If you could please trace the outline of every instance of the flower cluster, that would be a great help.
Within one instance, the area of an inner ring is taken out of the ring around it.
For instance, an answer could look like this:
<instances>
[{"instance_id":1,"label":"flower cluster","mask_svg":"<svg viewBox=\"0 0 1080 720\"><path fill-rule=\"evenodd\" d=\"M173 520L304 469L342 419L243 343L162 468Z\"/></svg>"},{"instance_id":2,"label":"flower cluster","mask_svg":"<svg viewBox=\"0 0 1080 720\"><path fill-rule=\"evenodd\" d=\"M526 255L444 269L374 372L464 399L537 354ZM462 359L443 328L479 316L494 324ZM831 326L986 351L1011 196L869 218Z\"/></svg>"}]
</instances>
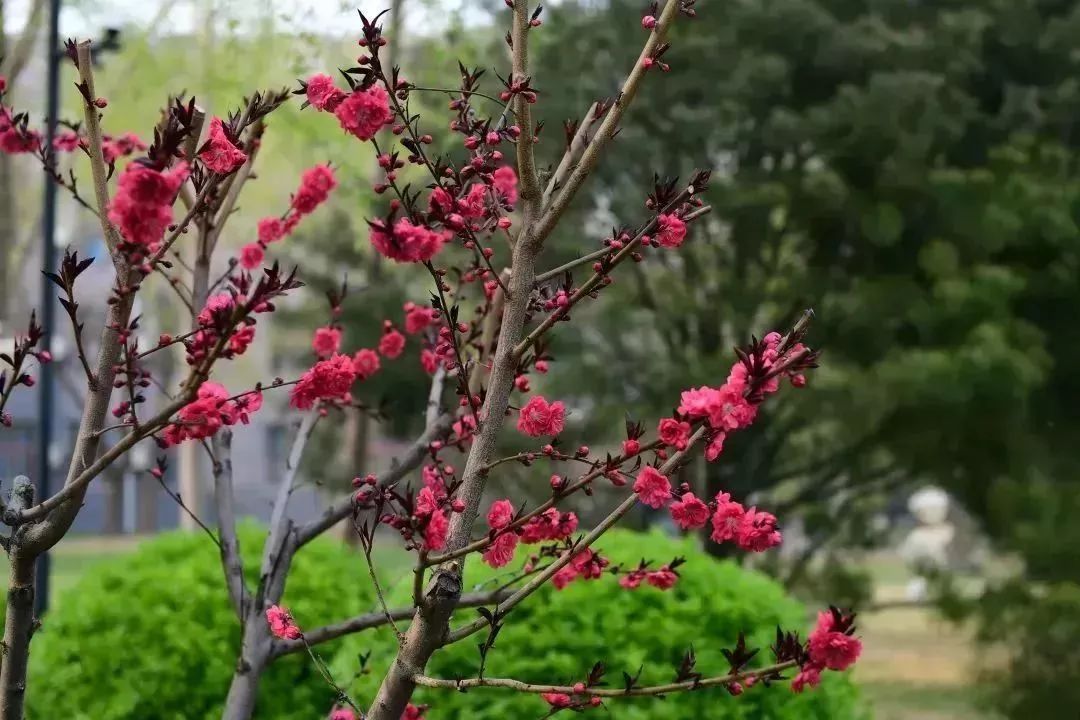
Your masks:
<instances>
[{"instance_id":1,"label":"flower cluster","mask_svg":"<svg viewBox=\"0 0 1080 720\"><path fill-rule=\"evenodd\" d=\"M222 175L231 174L241 167L247 159L246 155L240 148L236 136L230 137L231 132L223 123L219 117L212 117L210 124L207 140L198 154L199 158L210 171Z\"/></svg>"},{"instance_id":2,"label":"flower cluster","mask_svg":"<svg viewBox=\"0 0 1080 720\"><path fill-rule=\"evenodd\" d=\"M182 162L168 170L159 170L138 162L131 162L119 177L116 191L108 211L109 220L117 226L126 242L122 249L132 262L137 263L147 254L156 252L159 248L165 231L173 221L173 204L180 187L188 176L188 165Z\"/></svg>"},{"instance_id":3,"label":"flower cluster","mask_svg":"<svg viewBox=\"0 0 1080 720\"><path fill-rule=\"evenodd\" d=\"M529 437L556 436L563 431L565 420L565 407L561 401L549 402L543 397L538 395L532 397L525 406L520 409L517 428L521 432Z\"/></svg>"},{"instance_id":4,"label":"flower cluster","mask_svg":"<svg viewBox=\"0 0 1080 720\"><path fill-rule=\"evenodd\" d=\"M270 628L274 636L280 639L288 639L293 640L301 638L303 634L290 613L287 609L277 605L273 605L265 610L265 615Z\"/></svg>"},{"instance_id":5,"label":"flower cluster","mask_svg":"<svg viewBox=\"0 0 1080 720\"><path fill-rule=\"evenodd\" d=\"M222 427L249 423L249 414L259 410L262 405L262 393L258 391L247 393L231 398L226 389L220 384L207 381L198 388L196 400L184 406L177 414L176 420L166 427L162 433L162 441L165 446L177 445L188 439L204 439L213 436Z\"/></svg>"},{"instance_id":6,"label":"flower cluster","mask_svg":"<svg viewBox=\"0 0 1080 720\"><path fill-rule=\"evenodd\" d=\"M357 372L351 357L334 353L331 357L317 362L303 374L292 390L290 396L290 406L300 410L310 410L318 401L341 401L345 399L357 377Z\"/></svg>"},{"instance_id":7,"label":"flower cluster","mask_svg":"<svg viewBox=\"0 0 1080 720\"><path fill-rule=\"evenodd\" d=\"M862 642L854 636L854 615L846 615L833 606L827 611L819 612L816 626L809 636L807 644L807 660L801 664L800 671L793 681L792 687L795 692L801 692L808 687L816 687L820 682L821 671L827 670L842 671L853 665L861 654Z\"/></svg>"},{"instance_id":8,"label":"flower cluster","mask_svg":"<svg viewBox=\"0 0 1080 720\"><path fill-rule=\"evenodd\" d=\"M329 199L330 194L338 185L333 169L328 165L315 165L302 174L299 189L293 194L290 207L283 217L266 217L257 222L257 240L243 247L240 254L240 264L246 269L253 269L263 262L267 248L273 243L282 240L292 233L303 218L312 213Z\"/></svg>"}]
</instances>

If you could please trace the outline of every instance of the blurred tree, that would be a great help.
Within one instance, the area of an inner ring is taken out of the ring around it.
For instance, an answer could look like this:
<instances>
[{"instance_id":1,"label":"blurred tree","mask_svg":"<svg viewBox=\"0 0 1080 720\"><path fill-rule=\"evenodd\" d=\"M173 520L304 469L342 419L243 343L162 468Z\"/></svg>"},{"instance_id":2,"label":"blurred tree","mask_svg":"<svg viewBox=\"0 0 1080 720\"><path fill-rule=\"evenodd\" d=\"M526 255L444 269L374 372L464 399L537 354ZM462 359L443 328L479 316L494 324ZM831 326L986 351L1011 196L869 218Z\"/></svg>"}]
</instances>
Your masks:
<instances>
[{"instance_id":1,"label":"blurred tree","mask_svg":"<svg viewBox=\"0 0 1080 720\"><path fill-rule=\"evenodd\" d=\"M804 306L818 310L813 339L827 357L811 392L799 393L775 417L729 439L721 461L707 466L708 487L743 497L764 491L808 511L809 531L820 543L854 519L865 518L883 489L929 479L953 490L975 513L986 515L989 486L1039 465L1055 465L1055 477L1077 464L1074 363L1080 350L1068 310L1078 301L1075 279L1080 249L1076 148L1080 140L1080 60L1070 39L1080 36L1080 2L986 0L914 3L907 0L757 0L722 3L680 27L666 61L695 67L711 80L678 73L652 76L618 139L636 152L606 158L579 209L585 231L598 243L612 225L638 223L650 180L639 168L685 177L705 149L716 173L706 199L714 207L678 254L653 251L634 277L610 288L641 318L606 309L579 335L552 349L582 347L581 356L563 358L562 387L594 401L593 423L621 427L611 410L629 403L649 418L665 413L687 377L721 383L733 345L760 328L782 327ZM615 94L617 78L602 71L634 62L624 38L640 32L640 4L613 0L608 3L566 3L551 10L562 16L540 40L537 84L545 94L548 127L579 116L593 99ZM552 265L593 248L575 233L553 252Z\"/></svg>"}]
</instances>

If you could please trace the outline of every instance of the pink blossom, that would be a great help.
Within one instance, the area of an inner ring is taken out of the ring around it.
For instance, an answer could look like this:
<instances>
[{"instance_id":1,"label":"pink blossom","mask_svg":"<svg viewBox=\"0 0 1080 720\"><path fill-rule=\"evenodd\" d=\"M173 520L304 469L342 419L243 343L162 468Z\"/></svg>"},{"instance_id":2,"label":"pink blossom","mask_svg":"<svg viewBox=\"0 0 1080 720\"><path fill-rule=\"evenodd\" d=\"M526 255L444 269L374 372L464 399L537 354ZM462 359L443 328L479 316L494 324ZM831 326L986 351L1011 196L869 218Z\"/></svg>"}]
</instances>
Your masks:
<instances>
[{"instance_id":1,"label":"pink blossom","mask_svg":"<svg viewBox=\"0 0 1080 720\"><path fill-rule=\"evenodd\" d=\"M808 662L801 668L799 673L795 677L792 682L792 690L796 693L800 693L807 687L811 688L816 687L820 684L821 667L812 662Z\"/></svg>"},{"instance_id":2,"label":"pink blossom","mask_svg":"<svg viewBox=\"0 0 1080 720\"><path fill-rule=\"evenodd\" d=\"M713 388L704 387L686 390L681 393L681 401L678 410L679 414L691 418L701 418L708 417L713 407L722 402L720 391Z\"/></svg>"},{"instance_id":3,"label":"pink blossom","mask_svg":"<svg viewBox=\"0 0 1080 720\"><path fill-rule=\"evenodd\" d=\"M495 530L501 529L509 525L513 518L514 514L514 506L509 500L505 499L493 501L487 516L487 520L490 527Z\"/></svg>"},{"instance_id":4,"label":"pink blossom","mask_svg":"<svg viewBox=\"0 0 1080 720\"><path fill-rule=\"evenodd\" d=\"M328 165L316 165L302 174L300 187L294 196L292 202L293 209L302 216L312 213L316 208L327 200L331 191L337 186L337 181L333 171Z\"/></svg>"},{"instance_id":5,"label":"pink blossom","mask_svg":"<svg viewBox=\"0 0 1080 720\"><path fill-rule=\"evenodd\" d=\"M239 328L233 333L229 340L228 346L230 351L236 355L242 355L250 345L255 336L255 326L251 324Z\"/></svg>"},{"instance_id":6,"label":"pink blossom","mask_svg":"<svg viewBox=\"0 0 1080 720\"><path fill-rule=\"evenodd\" d=\"M414 508L413 515L419 518L426 518L437 512L440 506L442 500L445 496L445 492L442 487L440 479L439 484L434 483L426 484L417 494L414 504Z\"/></svg>"},{"instance_id":7,"label":"pink blossom","mask_svg":"<svg viewBox=\"0 0 1080 720\"><path fill-rule=\"evenodd\" d=\"M209 128L208 138L198 156L209 170L220 175L227 175L236 171L247 159L246 154L240 150L234 142L227 137L224 125L221 119L215 116L211 120Z\"/></svg>"},{"instance_id":8,"label":"pink blossom","mask_svg":"<svg viewBox=\"0 0 1080 720\"><path fill-rule=\"evenodd\" d=\"M383 126L391 123L392 119L387 92L379 86L374 85L366 90L354 91L338 104L334 111L342 129L363 141L371 140Z\"/></svg>"},{"instance_id":9,"label":"pink blossom","mask_svg":"<svg viewBox=\"0 0 1080 720\"><path fill-rule=\"evenodd\" d=\"M531 398L527 404L520 409L517 429L526 435L532 437L547 435L555 436L563 431L565 418L565 410L562 401L557 401L549 404L545 398L537 395Z\"/></svg>"},{"instance_id":10,"label":"pink blossom","mask_svg":"<svg viewBox=\"0 0 1080 720\"><path fill-rule=\"evenodd\" d=\"M747 427L755 420L757 412L757 406L748 402L741 391L729 385L725 384L719 391L718 396L713 396L713 402L709 409L709 424L715 429L729 431Z\"/></svg>"},{"instance_id":11,"label":"pink blossom","mask_svg":"<svg viewBox=\"0 0 1080 720\"><path fill-rule=\"evenodd\" d=\"M427 709L426 705L417 706L411 703L408 703L404 712L402 715L400 720L424 720L423 716Z\"/></svg>"},{"instance_id":12,"label":"pink blossom","mask_svg":"<svg viewBox=\"0 0 1080 720\"><path fill-rule=\"evenodd\" d=\"M518 178L514 168L507 166L501 166L494 171L493 176L493 184L496 190L506 201L511 206L517 203L518 195Z\"/></svg>"},{"instance_id":13,"label":"pink blossom","mask_svg":"<svg viewBox=\"0 0 1080 720\"><path fill-rule=\"evenodd\" d=\"M755 552L761 552L779 544L782 540L782 535L776 528L776 518L770 513L752 508L746 511L741 520L738 527L736 541L742 549Z\"/></svg>"},{"instance_id":14,"label":"pink blossom","mask_svg":"<svg viewBox=\"0 0 1080 720\"><path fill-rule=\"evenodd\" d=\"M444 512L438 511L431 515L424 530L424 549L430 551L437 551L441 550L445 547L449 526L449 520Z\"/></svg>"},{"instance_id":15,"label":"pink blossom","mask_svg":"<svg viewBox=\"0 0 1080 720\"><path fill-rule=\"evenodd\" d=\"M571 512L562 514L555 508L550 508L540 515L529 521L522 529L522 541L529 544L546 541L567 539L577 529L578 519L575 513Z\"/></svg>"},{"instance_id":16,"label":"pink blossom","mask_svg":"<svg viewBox=\"0 0 1080 720\"><path fill-rule=\"evenodd\" d=\"M361 349L356 352L353 357L353 367L359 380L366 380L380 370L380 360L379 356L374 350L368 349Z\"/></svg>"},{"instance_id":17,"label":"pink blossom","mask_svg":"<svg viewBox=\"0 0 1080 720\"><path fill-rule=\"evenodd\" d=\"M259 243L265 246L277 241L283 238L285 234L285 229L283 221L276 217L267 217L259 220L257 224L257 234Z\"/></svg>"},{"instance_id":18,"label":"pink blossom","mask_svg":"<svg viewBox=\"0 0 1080 720\"><path fill-rule=\"evenodd\" d=\"M332 710L327 720L357 720L357 717L355 713L351 708L345 707L338 707Z\"/></svg>"},{"instance_id":19,"label":"pink blossom","mask_svg":"<svg viewBox=\"0 0 1080 720\"><path fill-rule=\"evenodd\" d=\"M390 329L381 336L378 346L378 350L381 355L390 359L393 359L401 355L405 346L405 337L401 333L394 329Z\"/></svg>"},{"instance_id":20,"label":"pink blossom","mask_svg":"<svg viewBox=\"0 0 1080 720\"><path fill-rule=\"evenodd\" d=\"M319 361L302 375L297 385L293 387L290 398L290 404L295 408L301 410L311 409L318 400L336 400L342 398L349 390L356 378L356 372L350 357L343 355L334 355L327 359Z\"/></svg>"},{"instance_id":21,"label":"pink blossom","mask_svg":"<svg viewBox=\"0 0 1080 720\"><path fill-rule=\"evenodd\" d=\"M273 605L266 610L265 614L272 633L277 637L281 639L299 639L302 635L301 629L297 626L288 610L278 605Z\"/></svg>"},{"instance_id":22,"label":"pink blossom","mask_svg":"<svg viewBox=\"0 0 1080 720\"><path fill-rule=\"evenodd\" d=\"M562 590L566 587L578 577L578 570L571 564L567 564L555 573L551 579L553 586L558 590Z\"/></svg>"},{"instance_id":23,"label":"pink blossom","mask_svg":"<svg viewBox=\"0 0 1080 720\"><path fill-rule=\"evenodd\" d=\"M265 253L262 245L257 242L247 244L241 249L240 256L240 263L243 268L250 270L256 268L262 263Z\"/></svg>"},{"instance_id":24,"label":"pink blossom","mask_svg":"<svg viewBox=\"0 0 1080 720\"><path fill-rule=\"evenodd\" d=\"M744 508L740 503L732 501L729 494L725 492L717 493L715 500L716 508L711 519L713 527L711 538L714 542L720 543L735 539L739 531L745 512Z\"/></svg>"},{"instance_id":25,"label":"pink blossom","mask_svg":"<svg viewBox=\"0 0 1080 720\"><path fill-rule=\"evenodd\" d=\"M727 433L721 432L717 432L712 438L706 448L705 455L707 461L712 462L718 458L722 452Z\"/></svg>"},{"instance_id":26,"label":"pink blossom","mask_svg":"<svg viewBox=\"0 0 1080 720\"><path fill-rule=\"evenodd\" d=\"M808 638L808 644L811 660L816 664L832 670L842 671L853 665L861 654L862 642L836 626L836 618L831 610L819 612L816 626ZM850 618L842 618L846 625L850 625Z\"/></svg>"},{"instance_id":27,"label":"pink blossom","mask_svg":"<svg viewBox=\"0 0 1080 720\"><path fill-rule=\"evenodd\" d=\"M78 134L72 131L64 131L59 133L54 137L53 144L53 148L58 152L72 152L80 147L82 140Z\"/></svg>"},{"instance_id":28,"label":"pink blossom","mask_svg":"<svg viewBox=\"0 0 1080 720\"><path fill-rule=\"evenodd\" d=\"M690 423L671 418L664 418L659 423L657 432L659 439L666 445L673 447L678 450L684 450L687 446L691 432L691 427Z\"/></svg>"},{"instance_id":29,"label":"pink blossom","mask_svg":"<svg viewBox=\"0 0 1080 720\"><path fill-rule=\"evenodd\" d=\"M572 698L568 695L561 693L542 693L541 696L552 708L568 708L572 703Z\"/></svg>"},{"instance_id":30,"label":"pink blossom","mask_svg":"<svg viewBox=\"0 0 1080 720\"><path fill-rule=\"evenodd\" d=\"M425 372L429 374L434 374L439 366L438 356L432 351L426 348L421 351L420 358L421 365Z\"/></svg>"},{"instance_id":31,"label":"pink blossom","mask_svg":"<svg viewBox=\"0 0 1080 720\"><path fill-rule=\"evenodd\" d=\"M687 492L670 506L671 515L676 524L683 530L697 529L705 526L709 519L710 513L707 505L691 492Z\"/></svg>"},{"instance_id":32,"label":"pink blossom","mask_svg":"<svg viewBox=\"0 0 1080 720\"><path fill-rule=\"evenodd\" d=\"M518 536L512 532L504 532L496 537L492 543L483 554L483 560L490 566L494 568L502 567L510 563L513 558L515 550L519 541Z\"/></svg>"},{"instance_id":33,"label":"pink blossom","mask_svg":"<svg viewBox=\"0 0 1080 720\"><path fill-rule=\"evenodd\" d=\"M678 574L666 565L657 570L646 574L645 580L648 584L663 590L667 590L673 587L678 579Z\"/></svg>"},{"instance_id":34,"label":"pink blossom","mask_svg":"<svg viewBox=\"0 0 1080 720\"><path fill-rule=\"evenodd\" d=\"M415 225L407 218L400 218L390 231L382 223L373 223L369 235L369 239L374 248L383 255L397 262L427 262L441 250L446 239L444 235L421 225Z\"/></svg>"},{"instance_id":35,"label":"pink blossom","mask_svg":"<svg viewBox=\"0 0 1080 720\"><path fill-rule=\"evenodd\" d=\"M312 348L316 355L322 358L328 357L338 352L341 342L341 330L333 327L320 327L315 330L312 341Z\"/></svg>"},{"instance_id":36,"label":"pink blossom","mask_svg":"<svg viewBox=\"0 0 1080 720\"><path fill-rule=\"evenodd\" d=\"M165 230L173 221L172 205L180 186L188 176L187 163L180 163L170 171L160 172L139 163L131 163L121 174L117 184L117 190L109 207L108 217L118 228L128 242L142 246L152 252L158 248Z\"/></svg>"},{"instance_id":37,"label":"pink blossom","mask_svg":"<svg viewBox=\"0 0 1080 720\"><path fill-rule=\"evenodd\" d=\"M416 334L424 330L438 319L438 311L434 308L415 305L411 302L404 305L405 317L405 329L408 334Z\"/></svg>"},{"instance_id":38,"label":"pink blossom","mask_svg":"<svg viewBox=\"0 0 1080 720\"><path fill-rule=\"evenodd\" d=\"M334 112L346 96L344 92L335 86L333 79L328 75L320 73L309 78L306 84L306 97L309 104L321 111Z\"/></svg>"},{"instance_id":39,"label":"pink blossom","mask_svg":"<svg viewBox=\"0 0 1080 720\"><path fill-rule=\"evenodd\" d=\"M624 589L631 590L637 589L646 578L647 573L648 572L642 569L637 569L620 578L619 583Z\"/></svg>"},{"instance_id":40,"label":"pink blossom","mask_svg":"<svg viewBox=\"0 0 1080 720\"><path fill-rule=\"evenodd\" d=\"M671 500L671 485L667 477L651 466L645 466L639 473L632 488L642 503L654 508L661 508Z\"/></svg>"},{"instance_id":41,"label":"pink blossom","mask_svg":"<svg viewBox=\"0 0 1080 720\"><path fill-rule=\"evenodd\" d=\"M656 239L662 246L672 248L679 247L684 241L687 231L685 223L676 216L668 214L661 214L658 218Z\"/></svg>"},{"instance_id":42,"label":"pink blossom","mask_svg":"<svg viewBox=\"0 0 1080 720\"><path fill-rule=\"evenodd\" d=\"M432 213L439 210L443 215L448 215L453 212L455 201L453 196L446 190L440 186L433 189L429 197L428 206L428 212Z\"/></svg>"}]
</instances>

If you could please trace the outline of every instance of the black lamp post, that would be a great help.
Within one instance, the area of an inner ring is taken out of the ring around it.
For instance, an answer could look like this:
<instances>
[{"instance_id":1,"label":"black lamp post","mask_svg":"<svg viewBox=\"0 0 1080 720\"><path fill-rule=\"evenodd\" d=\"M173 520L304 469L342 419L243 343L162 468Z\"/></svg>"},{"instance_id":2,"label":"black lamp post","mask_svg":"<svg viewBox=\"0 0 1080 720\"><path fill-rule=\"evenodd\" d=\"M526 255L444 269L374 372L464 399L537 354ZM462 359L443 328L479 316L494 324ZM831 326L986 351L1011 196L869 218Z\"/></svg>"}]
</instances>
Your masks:
<instances>
[{"instance_id":1,"label":"black lamp post","mask_svg":"<svg viewBox=\"0 0 1080 720\"><path fill-rule=\"evenodd\" d=\"M46 363L40 367L39 414L37 465L35 476L37 498L42 499L51 495L51 451L55 410L54 404L54 363ZM62 57L59 27L59 19L62 0L49 0L49 24L46 39L48 49L46 126L44 141L46 149L51 149L58 121L60 66ZM51 271L56 269L56 246L55 242L57 191L56 183L46 174L43 207L42 234L42 267ZM41 281L41 314L44 333L40 343L40 349L51 352L52 329L55 323L55 301L50 283L42 276ZM37 559L36 576L35 614L41 615L48 606L51 553L45 553Z\"/></svg>"},{"instance_id":2,"label":"black lamp post","mask_svg":"<svg viewBox=\"0 0 1080 720\"><path fill-rule=\"evenodd\" d=\"M36 495L39 500L52 495L52 459L51 454L55 417L55 376L53 363L47 363L40 366L38 398L39 402L36 469ZM49 0L49 25L46 38L48 44L46 117L44 141L47 152L51 150L58 124L60 95L60 68L67 57L60 38L59 22L62 0ZM42 268L52 271L56 270L57 256L55 240L58 191L58 185L46 174L43 205L42 230ZM50 283L42 276L40 302L43 333L40 343L41 350L52 352L51 339L56 316L54 292ZM46 552L39 557L36 567L36 580L35 611L39 616L49 605L50 553ZM107 28L104 39L97 45L95 59L99 58L102 53L119 50L119 30Z\"/></svg>"}]
</instances>

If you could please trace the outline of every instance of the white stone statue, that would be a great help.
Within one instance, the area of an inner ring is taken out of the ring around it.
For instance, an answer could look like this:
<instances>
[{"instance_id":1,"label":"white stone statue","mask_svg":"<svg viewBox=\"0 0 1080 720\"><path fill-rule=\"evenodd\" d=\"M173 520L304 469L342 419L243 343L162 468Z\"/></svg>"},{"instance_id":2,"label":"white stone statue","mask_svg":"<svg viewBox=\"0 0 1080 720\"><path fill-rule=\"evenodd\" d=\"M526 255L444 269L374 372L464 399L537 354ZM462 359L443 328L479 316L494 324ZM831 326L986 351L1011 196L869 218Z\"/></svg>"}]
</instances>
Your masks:
<instances>
[{"instance_id":1,"label":"white stone statue","mask_svg":"<svg viewBox=\"0 0 1080 720\"><path fill-rule=\"evenodd\" d=\"M927 569L945 569L948 564L948 549L955 536L956 530L953 524L946 521L949 511L949 498L946 492L937 487L925 487L912 495L908 502L908 508L918 523L899 546L899 553L915 575L908 583L906 594L909 600L920 601L927 598L927 579L924 574Z\"/></svg>"}]
</instances>

